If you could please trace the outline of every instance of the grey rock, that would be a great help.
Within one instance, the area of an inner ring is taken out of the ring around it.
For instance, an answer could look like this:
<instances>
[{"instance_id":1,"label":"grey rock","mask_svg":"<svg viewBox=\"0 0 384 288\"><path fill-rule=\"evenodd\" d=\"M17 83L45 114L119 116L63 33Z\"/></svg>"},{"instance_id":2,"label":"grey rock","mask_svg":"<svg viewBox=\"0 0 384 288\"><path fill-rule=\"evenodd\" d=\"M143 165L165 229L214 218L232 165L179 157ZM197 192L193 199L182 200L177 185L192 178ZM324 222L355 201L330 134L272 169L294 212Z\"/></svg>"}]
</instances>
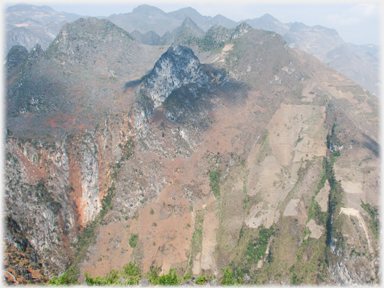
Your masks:
<instances>
[{"instance_id":1,"label":"grey rock","mask_svg":"<svg viewBox=\"0 0 384 288\"><path fill-rule=\"evenodd\" d=\"M139 285L142 286L150 286L150 280L147 278L143 278L139 280Z\"/></svg>"},{"instance_id":2,"label":"grey rock","mask_svg":"<svg viewBox=\"0 0 384 288\"><path fill-rule=\"evenodd\" d=\"M174 90L181 87L181 86L191 84L191 83L196 84L200 87L207 84L208 76L202 71L199 59L196 57L191 49L185 46L177 45L169 48L166 53L164 53L156 63L153 69L146 79L146 85L150 98L153 100L155 108L161 105Z\"/></svg>"}]
</instances>

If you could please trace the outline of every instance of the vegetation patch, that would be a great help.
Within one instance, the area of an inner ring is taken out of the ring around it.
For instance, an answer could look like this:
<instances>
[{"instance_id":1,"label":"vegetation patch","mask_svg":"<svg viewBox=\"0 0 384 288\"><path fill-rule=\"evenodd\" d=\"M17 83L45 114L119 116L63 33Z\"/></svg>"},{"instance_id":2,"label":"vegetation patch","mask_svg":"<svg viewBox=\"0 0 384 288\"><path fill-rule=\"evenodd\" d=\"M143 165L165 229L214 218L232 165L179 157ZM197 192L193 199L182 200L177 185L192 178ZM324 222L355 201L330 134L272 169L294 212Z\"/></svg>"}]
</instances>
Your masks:
<instances>
[{"instance_id":1,"label":"vegetation patch","mask_svg":"<svg viewBox=\"0 0 384 288\"><path fill-rule=\"evenodd\" d=\"M65 285L71 285L78 284L77 281L77 279L78 271L76 271L72 268L58 277L54 276L53 278L49 280L47 284L50 285L54 286Z\"/></svg>"},{"instance_id":2,"label":"vegetation patch","mask_svg":"<svg viewBox=\"0 0 384 288\"><path fill-rule=\"evenodd\" d=\"M204 210L198 210L196 213L195 223L194 232L192 236L191 243L191 249L188 266L191 267L193 266L193 261L198 253L202 251L202 243L203 235L202 237L203 231L203 223L205 212Z\"/></svg>"},{"instance_id":3,"label":"vegetation patch","mask_svg":"<svg viewBox=\"0 0 384 288\"><path fill-rule=\"evenodd\" d=\"M223 274L224 274L222 278L220 280L220 284L226 286L231 286L235 284L240 284L243 282L242 279L237 279L233 272L230 268L226 267L228 268L222 269Z\"/></svg>"},{"instance_id":4,"label":"vegetation patch","mask_svg":"<svg viewBox=\"0 0 384 288\"><path fill-rule=\"evenodd\" d=\"M369 226L371 230L377 239L379 238L380 233L380 229L379 218L378 209L374 207L373 207L368 203L364 203L361 199L361 207L369 214L370 218L369 222Z\"/></svg>"},{"instance_id":5,"label":"vegetation patch","mask_svg":"<svg viewBox=\"0 0 384 288\"><path fill-rule=\"evenodd\" d=\"M315 199L315 195L312 199L308 214L308 219L307 223L310 221L308 220L314 219L317 225L326 225L328 214L327 212L322 212L321 209L320 205L318 203Z\"/></svg>"},{"instance_id":6,"label":"vegetation patch","mask_svg":"<svg viewBox=\"0 0 384 288\"><path fill-rule=\"evenodd\" d=\"M151 281L149 282L153 285L163 285L168 286L175 285L179 285L181 281L176 272L176 270L171 268L168 273L161 276L158 276L158 275L160 271L160 267L150 267L150 272L145 276Z\"/></svg>"},{"instance_id":7,"label":"vegetation patch","mask_svg":"<svg viewBox=\"0 0 384 288\"><path fill-rule=\"evenodd\" d=\"M323 283L326 278L328 269L325 255L324 250L325 252L326 245L325 240L326 236L323 236L319 239L315 239L309 238L302 243L299 248L296 254L295 264L290 268L290 285L307 284L319 284Z\"/></svg>"},{"instance_id":8,"label":"vegetation patch","mask_svg":"<svg viewBox=\"0 0 384 288\"><path fill-rule=\"evenodd\" d=\"M259 232L259 236L253 240L247 243L246 252L245 254L247 259L246 261L250 261L254 263L260 260L264 260L265 254L267 248L268 242L271 236L274 235L274 224L269 228L265 228L263 225L259 226L258 230Z\"/></svg>"},{"instance_id":9,"label":"vegetation patch","mask_svg":"<svg viewBox=\"0 0 384 288\"><path fill-rule=\"evenodd\" d=\"M207 281L207 280L206 276L202 275L200 275L195 281L196 284L201 285L205 284Z\"/></svg>"},{"instance_id":10,"label":"vegetation patch","mask_svg":"<svg viewBox=\"0 0 384 288\"><path fill-rule=\"evenodd\" d=\"M87 285L91 286L98 285L96 286L105 285L138 285L141 278L141 268L130 262L125 265L121 271L116 270L112 270L104 277L97 276L95 277L90 276L88 273L85 273L86 281Z\"/></svg>"},{"instance_id":11,"label":"vegetation patch","mask_svg":"<svg viewBox=\"0 0 384 288\"><path fill-rule=\"evenodd\" d=\"M135 248L137 245L138 239L138 235L136 234L131 234L131 236L129 240L129 244L131 248Z\"/></svg>"},{"instance_id":12,"label":"vegetation patch","mask_svg":"<svg viewBox=\"0 0 384 288\"><path fill-rule=\"evenodd\" d=\"M219 199L220 197L220 180L221 174L220 170L216 170L218 171L214 171L210 172L210 186L211 190L213 193L216 199Z\"/></svg>"}]
</instances>

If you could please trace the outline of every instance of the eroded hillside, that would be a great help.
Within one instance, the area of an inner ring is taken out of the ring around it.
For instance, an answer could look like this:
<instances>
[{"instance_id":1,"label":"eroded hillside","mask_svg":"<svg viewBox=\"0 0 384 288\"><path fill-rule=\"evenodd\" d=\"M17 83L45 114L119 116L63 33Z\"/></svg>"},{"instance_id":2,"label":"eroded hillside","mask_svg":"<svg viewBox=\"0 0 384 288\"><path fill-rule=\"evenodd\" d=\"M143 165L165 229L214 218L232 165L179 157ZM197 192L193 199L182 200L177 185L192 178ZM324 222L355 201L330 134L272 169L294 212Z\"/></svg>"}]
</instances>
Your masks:
<instances>
[{"instance_id":1,"label":"eroded hillside","mask_svg":"<svg viewBox=\"0 0 384 288\"><path fill-rule=\"evenodd\" d=\"M230 267L237 279L257 284L354 284L379 283L379 264L378 209L380 170L378 135L378 103L376 98L339 73L304 52L288 48L281 36L242 25L235 29L237 37L227 37L219 48L195 53L184 45L160 48L137 43L127 33L107 21L88 18L65 26L47 51L31 54L20 48L11 51L7 59L7 122L5 192L5 212L39 256L41 273L50 278L72 267L79 271L78 281L84 281L84 273L104 276L112 269L120 269L130 261L139 265L144 273L157 266L165 273L174 267L180 277L186 274L223 276L222 268ZM6 228L6 244L15 247L15 229ZM26 277L15 271L13 264L5 264L21 283Z\"/></svg>"}]
</instances>

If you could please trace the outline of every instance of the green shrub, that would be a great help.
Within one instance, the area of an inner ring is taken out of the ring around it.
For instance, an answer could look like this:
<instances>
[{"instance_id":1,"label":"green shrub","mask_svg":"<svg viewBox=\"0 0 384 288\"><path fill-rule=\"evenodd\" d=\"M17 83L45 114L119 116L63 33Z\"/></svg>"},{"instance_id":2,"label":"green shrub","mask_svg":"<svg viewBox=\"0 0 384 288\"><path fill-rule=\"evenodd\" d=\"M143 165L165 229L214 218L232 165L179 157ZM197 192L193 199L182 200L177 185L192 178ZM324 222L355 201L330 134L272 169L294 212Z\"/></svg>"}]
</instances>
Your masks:
<instances>
[{"instance_id":1,"label":"green shrub","mask_svg":"<svg viewBox=\"0 0 384 288\"><path fill-rule=\"evenodd\" d=\"M122 276L127 279L126 280L124 283L124 284L129 285L138 285L139 281L141 278L141 271L140 267L136 266L130 262L128 264L123 267L123 269Z\"/></svg>"},{"instance_id":2,"label":"green shrub","mask_svg":"<svg viewBox=\"0 0 384 288\"><path fill-rule=\"evenodd\" d=\"M131 234L131 236L129 240L129 243L130 247L135 248L137 246L138 236L137 234Z\"/></svg>"},{"instance_id":3,"label":"green shrub","mask_svg":"<svg viewBox=\"0 0 384 288\"><path fill-rule=\"evenodd\" d=\"M233 272L227 267L226 269L222 269L222 270L224 274L222 278L220 280L220 284L223 285L232 285L234 284L236 280L234 276L233 277Z\"/></svg>"},{"instance_id":4,"label":"green shrub","mask_svg":"<svg viewBox=\"0 0 384 288\"><path fill-rule=\"evenodd\" d=\"M78 272L73 270L74 269L70 269L67 274L67 272L66 272L58 277L58 278L55 276L50 280L48 282L49 285L57 286L58 285L71 285L78 284L77 280L77 276Z\"/></svg>"},{"instance_id":5,"label":"green shrub","mask_svg":"<svg viewBox=\"0 0 384 288\"><path fill-rule=\"evenodd\" d=\"M264 227L262 224L259 228L259 237L250 242L247 243L246 251L246 255L249 257L252 262L255 262L264 259L265 254L267 247L269 239L273 234L274 236L274 225L272 225L269 229Z\"/></svg>"},{"instance_id":6,"label":"green shrub","mask_svg":"<svg viewBox=\"0 0 384 288\"><path fill-rule=\"evenodd\" d=\"M183 278L184 280L185 281L192 278L192 275L188 273L186 273Z\"/></svg>"},{"instance_id":7,"label":"green shrub","mask_svg":"<svg viewBox=\"0 0 384 288\"><path fill-rule=\"evenodd\" d=\"M207 281L207 280L206 276L202 276L204 275L200 276L196 279L195 283L201 285L205 284Z\"/></svg>"},{"instance_id":8,"label":"green shrub","mask_svg":"<svg viewBox=\"0 0 384 288\"><path fill-rule=\"evenodd\" d=\"M177 275L175 269L170 269L168 274L163 275L158 277L157 280L157 284L162 285L178 285L180 282L180 280Z\"/></svg>"},{"instance_id":9,"label":"green shrub","mask_svg":"<svg viewBox=\"0 0 384 288\"><path fill-rule=\"evenodd\" d=\"M150 268L150 272L148 273L147 273L146 277L148 278L151 284L155 284L157 283L158 275L160 271L160 267L155 267L151 266Z\"/></svg>"}]
</instances>

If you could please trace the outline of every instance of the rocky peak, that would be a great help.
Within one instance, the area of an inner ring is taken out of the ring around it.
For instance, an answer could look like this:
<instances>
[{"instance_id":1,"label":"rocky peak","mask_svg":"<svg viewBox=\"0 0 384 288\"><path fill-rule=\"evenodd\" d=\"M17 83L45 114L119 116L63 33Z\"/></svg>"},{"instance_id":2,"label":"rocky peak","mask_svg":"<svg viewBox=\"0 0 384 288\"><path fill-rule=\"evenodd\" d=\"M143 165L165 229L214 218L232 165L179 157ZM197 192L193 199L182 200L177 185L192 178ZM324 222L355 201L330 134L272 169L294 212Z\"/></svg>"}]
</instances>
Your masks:
<instances>
[{"instance_id":1,"label":"rocky peak","mask_svg":"<svg viewBox=\"0 0 384 288\"><path fill-rule=\"evenodd\" d=\"M30 51L28 57L29 62L34 62L38 61L39 58L43 57L45 53L44 52L40 45L41 44L36 44Z\"/></svg>"},{"instance_id":2,"label":"rocky peak","mask_svg":"<svg viewBox=\"0 0 384 288\"><path fill-rule=\"evenodd\" d=\"M71 23L66 24L63 28L58 37L71 39L75 39L81 37L92 37L97 39L98 37L107 35L108 34L113 33L115 34L117 30L121 33L127 35L132 38L128 33L117 26L108 20L106 19L99 19L92 17L86 18L81 18ZM89 39L92 40L92 38Z\"/></svg>"},{"instance_id":3,"label":"rocky peak","mask_svg":"<svg viewBox=\"0 0 384 288\"><path fill-rule=\"evenodd\" d=\"M176 89L189 84L196 84L200 87L208 83L208 77L201 68L200 62L191 49L187 47L179 45L171 46L160 58L156 63L153 69L148 76L145 83L146 85L147 91L150 97L154 102L154 106L155 108L161 105L170 94Z\"/></svg>"},{"instance_id":4,"label":"rocky peak","mask_svg":"<svg viewBox=\"0 0 384 288\"><path fill-rule=\"evenodd\" d=\"M88 18L81 18L71 23L65 24L56 38L48 48L45 54L52 55L72 55L76 54L81 50L89 50L89 54L92 55L95 51L100 50L102 46L108 45L112 43L118 43L122 41L126 43L135 39L127 32L106 19L99 19L90 17Z\"/></svg>"},{"instance_id":5,"label":"rocky peak","mask_svg":"<svg viewBox=\"0 0 384 288\"><path fill-rule=\"evenodd\" d=\"M175 39L173 44L184 44L188 43L194 38L200 37L204 35L204 31L200 28L198 26L191 18L187 17L179 28L176 28L173 32Z\"/></svg>"},{"instance_id":6,"label":"rocky peak","mask_svg":"<svg viewBox=\"0 0 384 288\"><path fill-rule=\"evenodd\" d=\"M233 39L238 38L242 36L246 33L252 28L248 23L244 22L242 22L242 23L237 26L236 25L235 31L232 37Z\"/></svg>"},{"instance_id":7,"label":"rocky peak","mask_svg":"<svg viewBox=\"0 0 384 288\"><path fill-rule=\"evenodd\" d=\"M229 40L231 37L231 33L232 33L231 29L229 29L218 24L215 24L209 29L205 35L205 37L208 37L212 39L216 42L223 42Z\"/></svg>"},{"instance_id":8,"label":"rocky peak","mask_svg":"<svg viewBox=\"0 0 384 288\"><path fill-rule=\"evenodd\" d=\"M6 58L6 61L7 77L10 77L14 75L18 70L18 68L22 66L26 61L28 57L28 52L26 48L22 46L18 45L16 45L12 47L12 48L9 52Z\"/></svg>"},{"instance_id":9,"label":"rocky peak","mask_svg":"<svg viewBox=\"0 0 384 288\"><path fill-rule=\"evenodd\" d=\"M203 30L199 28L195 22L189 17L186 17L181 26L182 29L188 28L190 29L199 31L201 35L204 34Z\"/></svg>"}]
</instances>

